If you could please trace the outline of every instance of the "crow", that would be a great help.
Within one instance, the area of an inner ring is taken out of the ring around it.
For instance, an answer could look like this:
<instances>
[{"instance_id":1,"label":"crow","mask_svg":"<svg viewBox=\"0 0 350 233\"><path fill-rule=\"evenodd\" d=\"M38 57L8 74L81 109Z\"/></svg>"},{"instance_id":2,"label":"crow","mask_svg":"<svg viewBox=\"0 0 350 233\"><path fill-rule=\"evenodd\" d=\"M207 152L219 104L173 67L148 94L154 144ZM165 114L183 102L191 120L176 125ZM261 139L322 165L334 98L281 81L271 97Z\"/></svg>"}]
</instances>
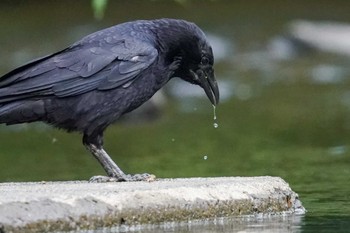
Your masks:
<instances>
[{"instance_id":1,"label":"crow","mask_svg":"<svg viewBox=\"0 0 350 233\"><path fill-rule=\"evenodd\" d=\"M94 176L91 181L138 181L154 179L154 175L146 174L125 174L110 157L103 148L103 133L108 126L113 123L121 116L137 108L149 99L173 77L178 77L188 82L202 87L212 104L216 106L219 101L219 89L215 78L213 66L214 60L212 49L201 29L194 23L178 19L157 19L153 20L138 20L119 24L88 35L65 49L44 57L32 61L11 71L0 78L0 124L4 123L8 125L41 121L69 132L76 131L83 134L83 143L103 167L108 176Z\"/></svg>"}]
</instances>

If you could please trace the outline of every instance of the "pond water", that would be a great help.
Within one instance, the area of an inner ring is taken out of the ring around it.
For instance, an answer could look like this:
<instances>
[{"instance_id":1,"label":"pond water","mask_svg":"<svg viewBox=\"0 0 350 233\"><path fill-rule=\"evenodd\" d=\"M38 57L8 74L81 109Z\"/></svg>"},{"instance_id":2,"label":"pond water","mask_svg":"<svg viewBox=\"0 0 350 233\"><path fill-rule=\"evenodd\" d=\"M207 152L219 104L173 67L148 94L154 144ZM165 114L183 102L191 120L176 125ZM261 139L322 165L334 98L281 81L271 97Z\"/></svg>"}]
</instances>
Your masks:
<instances>
[{"instance_id":1,"label":"pond water","mask_svg":"<svg viewBox=\"0 0 350 233\"><path fill-rule=\"evenodd\" d=\"M158 107L151 105L138 116L133 115L108 129L105 139L106 149L124 170L131 173L151 172L161 177L232 176L281 176L298 193L308 213L304 216L238 222L234 220L172 228L167 230L178 232L348 232L350 228L350 107L349 48L346 43L350 21L350 2L338 0L328 1L219 1L110 1L104 18L100 22L94 19L89 1L1 1L0 6L0 74L4 73L32 59L61 49L89 33L128 20L166 17L181 18L196 22L207 34L213 46L216 59L215 69L223 100L216 109L217 120L213 121L213 110L203 91L195 87L174 80L169 83L161 96L154 100ZM81 144L81 136L77 134L68 134L41 124L32 124L9 127L0 125L0 181L29 181L87 179L92 175L103 174L102 170ZM333 24L323 27L329 21L335 23L343 23L343 27L337 27ZM214 123L220 125L216 129Z\"/></svg>"}]
</instances>

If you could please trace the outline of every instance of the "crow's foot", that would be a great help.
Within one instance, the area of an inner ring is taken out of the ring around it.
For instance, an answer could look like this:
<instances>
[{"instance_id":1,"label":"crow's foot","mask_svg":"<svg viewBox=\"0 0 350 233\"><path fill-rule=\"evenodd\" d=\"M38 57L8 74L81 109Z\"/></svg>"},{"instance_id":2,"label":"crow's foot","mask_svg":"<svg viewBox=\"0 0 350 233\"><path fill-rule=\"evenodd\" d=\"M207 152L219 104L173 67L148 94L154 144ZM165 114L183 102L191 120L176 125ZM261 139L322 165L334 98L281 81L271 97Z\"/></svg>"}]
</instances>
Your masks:
<instances>
[{"instance_id":1,"label":"crow's foot","mask_svg":"<svg viewBox=\"0 0 350 233\"><path fill-rule=\"evenodd\" d=\"M94 176L89 179L89 182L94 183L98 183L113 182L118 182L118 179L113 177L104 176L100 175L96 176Z\"/></svg>"},{"instance_id":2,"label":"crow's foot","mask_svg":"<svg viewBox=\"0 0 350 233\"><path fill-rule=\"evenodd\" d=\"M90 178L89 182L95 183L114 182L127 182L140 181L144 181L151 182L156 180L156 176L152 174L145 173L143 174L129 174L123 175L120 177L99 176L94 176Z\"/></svg>"}]
</instances>

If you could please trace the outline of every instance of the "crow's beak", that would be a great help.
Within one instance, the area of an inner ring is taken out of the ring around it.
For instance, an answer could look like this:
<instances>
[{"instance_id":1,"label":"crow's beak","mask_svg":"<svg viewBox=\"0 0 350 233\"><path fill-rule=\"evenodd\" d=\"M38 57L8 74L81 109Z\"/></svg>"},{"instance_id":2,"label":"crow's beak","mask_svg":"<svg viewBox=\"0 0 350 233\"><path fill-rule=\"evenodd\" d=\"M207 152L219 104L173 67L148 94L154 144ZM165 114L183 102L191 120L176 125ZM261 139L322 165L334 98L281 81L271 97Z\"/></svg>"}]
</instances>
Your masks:
<instances>
[{"instance_id":1,"label":"crow's beak","mask_svg":"<svg viewBox=\"0 0 350 233\"><path fill-rule=\"evenodd\" d=\"M204 90L207 96L213 105L216 106L219 102L219 90L215 76L213 70L211 69L207 72L204 71L200 69L195 72L191 70L190 71L195 79L198 83Z\"/></svg>"}]
</instances>

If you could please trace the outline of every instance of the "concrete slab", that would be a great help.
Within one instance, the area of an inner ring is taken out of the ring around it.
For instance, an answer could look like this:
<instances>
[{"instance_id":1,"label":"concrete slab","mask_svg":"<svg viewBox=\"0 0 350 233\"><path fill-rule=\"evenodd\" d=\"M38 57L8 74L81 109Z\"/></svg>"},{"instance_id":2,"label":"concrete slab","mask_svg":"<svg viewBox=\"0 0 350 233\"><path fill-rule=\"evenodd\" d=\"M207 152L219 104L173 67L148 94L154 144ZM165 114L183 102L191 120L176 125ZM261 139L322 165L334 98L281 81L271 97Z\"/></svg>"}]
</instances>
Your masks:
<instances>
[{"instance_id":1,"label":"concrete slab","mask_svg":"<svg viewBox=\"0 0 350 233\"><path fill-rule=\"evenodd\" d=\"M153 182L107 183L89 183L84 181L72 182L7 183L0 184L0 232L11 232L21 230L28 232L46 231L61 231L91 229L98 229L104 227L132 226L146 224L159 224L167 222L181 222L200 219L241 216L305 214L305 210L298 198L285 181L277 177L224 177L220 178L161 179Z\"/></svg>"}]
</instances>

